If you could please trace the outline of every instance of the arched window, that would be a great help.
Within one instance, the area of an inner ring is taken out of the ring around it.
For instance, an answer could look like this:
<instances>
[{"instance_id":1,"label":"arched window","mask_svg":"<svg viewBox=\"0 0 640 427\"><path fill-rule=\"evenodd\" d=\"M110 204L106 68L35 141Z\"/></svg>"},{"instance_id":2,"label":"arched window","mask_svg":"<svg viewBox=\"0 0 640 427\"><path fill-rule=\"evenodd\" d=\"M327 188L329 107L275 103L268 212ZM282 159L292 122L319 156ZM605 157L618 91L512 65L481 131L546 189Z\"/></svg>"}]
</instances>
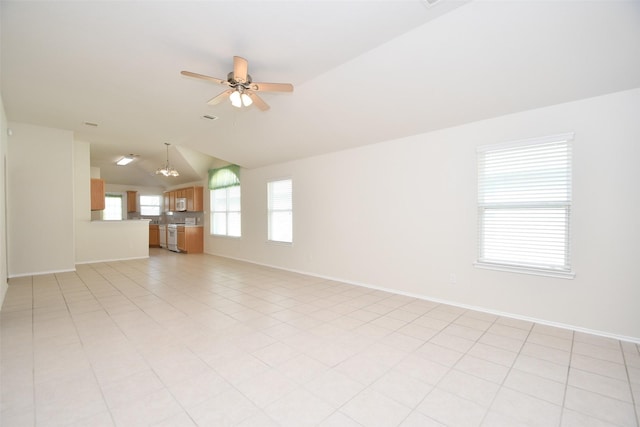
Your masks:
<instances>
[{"instance_id":1,"label":"arched window","mask_svg":"<svg viewBox=\"0 0 640 427\"><path fill-rule=\"evenodd\" d=\"M213 235L241 237L241 202L240 179L240 167L237 165L231 165L221 168L209 170L209 183L211 215L211 222L210 233Z\"/></svg>"}]
</instances>

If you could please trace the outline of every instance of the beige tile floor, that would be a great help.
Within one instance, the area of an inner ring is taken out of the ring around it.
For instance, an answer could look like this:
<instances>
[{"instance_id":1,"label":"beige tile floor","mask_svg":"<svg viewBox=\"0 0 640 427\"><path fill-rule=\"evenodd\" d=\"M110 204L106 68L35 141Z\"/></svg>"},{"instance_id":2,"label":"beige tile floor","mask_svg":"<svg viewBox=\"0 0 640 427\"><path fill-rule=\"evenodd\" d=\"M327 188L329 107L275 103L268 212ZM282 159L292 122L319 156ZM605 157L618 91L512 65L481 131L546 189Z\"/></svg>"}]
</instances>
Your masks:
<instances>
[{"instance_id":1,"label":"beige tile floor","mask_svg":"<svg viewBox=\"0 0 640 427\"><path fill-rule=\"evenodd\" d=\"M318 426L637 426L640 409L640 353L638 345L430 302L206 255L182 255L154 249L147 260L78 265L77 272L11 279L1 314L1 426Z\"/></svg>"}]
</instances>

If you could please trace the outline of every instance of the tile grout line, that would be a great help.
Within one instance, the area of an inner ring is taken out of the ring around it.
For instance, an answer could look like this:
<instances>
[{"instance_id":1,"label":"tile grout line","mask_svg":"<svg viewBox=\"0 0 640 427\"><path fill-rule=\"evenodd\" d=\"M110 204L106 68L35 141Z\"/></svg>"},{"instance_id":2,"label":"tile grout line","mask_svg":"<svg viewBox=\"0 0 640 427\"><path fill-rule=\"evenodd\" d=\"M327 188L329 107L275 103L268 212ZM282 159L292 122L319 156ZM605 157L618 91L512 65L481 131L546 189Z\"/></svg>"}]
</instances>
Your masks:
<instances>
[{"instance_id":1,"label":"tile grout line","mask_svg":"<svg viewBox=\"0 0 640 427\"><path fill-rule=\"evenodd\" d=\"M569 377L571 372L571 368L573 357L573 351L575 340L575 331L571 331L571 345L569 353L569 361L567 369L567 375L565 383L561 409L560 420L560 426L562 426L562 422L564 418L566 410L566 405L565 407L566 401L567 393L569 385Z\"/></svg>"},{"instance_id":2,"label":"tile grout line","mask_svg":"<svg viewBox=\"0 0 640 427\"><path fill-rule=\"evenodd\" d=\"M56 282L64 300L71 322L73 323L74 329L82 347L84 355L91 368L92 375L99 390L105 407L109 413L109 415L114 425L117 425L113 416L111 409L108 404L101 385L96 375L93 364L86 353L85 344L80 334L75 320L73 314L69 308L68 301L64 291L60 285L60 281L57 275L55 274ZM93 297L93 298L97 300L94 294L83 279L76 273L76 276ZM96 414L92 414L89 416L98 415Z\"/></svg>"},{"instance_id":3,"label":"tile grout line","mask_svg":"<svg viewBox=\"0 0 640 427\"><path fill-rule=\"evenodd\" d=\"M454 370L455 367L462 357L451 366L446 366L434 361L432 361L448 368L446 372L442 376L433 386L431 390L421 399L409 413L402 421L403 423L410 416L413 411L418 411L422 415L423 415L438 422L441 422L427 414L420 412L417 408L427 399L450 372ZM454 322L463 316L463 315L470 310L465 310L449 322L447 326L443 328L435 335L424 342L419 348L423 347L427 343ZM439 303L438 304L422 315L419 317L421 317L434 310L438 307L445 305ZM454 393L450 393L460 398L477 404L477 403ZM486 329L476 341L476 342L486 333ZM489 408L487 408L482 419L484 419ZM498 317L492 322L491 327L497 321ZM439 345L435 343L431 343L434 345Z\"/></svg>"},{"instance_id":4,"label":"tile grout line","mask_svg":"<svg viewBox=\"0 0 640 427\"><path fill-rule=\"evenodd\" d=\"M505 386L505 382L509 376L518 358L521 354L522 350L528 339L535 325L534 322L529 328L527 332L527 336L523 340L521 345L516 354L503 379L499 385L499 388L488 406L482 419L481 424L485 421L491 410L496 400L498 395L503 388L510 389ZM501 317L499 315L492 324L493 327ZM514 419L510 416L501 414L510 419ZM490 328L488 328L482 336L486 334Z\"/></svg>"},{"instance_id":5,"label":"tile grout line","mask_svg":"<svg viewBox=\"0 0 640 427\"><path fill-rule=\"evenodd\" d=\"M114 324L120 331L128 342L131 343L136 352L145 363L146 366L153 374L172 397L178 405L195 425L197 424L189 412L175 396L171 390L156 371L149 363L148 359L138 351L134 342L132 342L130 337L112 317L110 313L101 305L105 312ZM151 320L159 326L164 326L152 317L141 307L119 288L113 285L110 279L100 272L95 270L98 275L99 275L125 298L135 306ZM119 425L116 422L112 412L112 408L108 405L105 397L105 403L115 426ZM159 424L175 415L170 415L164 420L158 420ZM102 386L98 383L102 394ZM158 297L155 293L148 291L155 296ZM191 348L186 347L190 352ZM200 359L196 354L195 356L200 360ZM159 297L163 301L165 300Z\"/></svg>"},{"instance_id":6,"label":"tile grout line","mask_svg":"<svg viewBox=\"0 0 640 427\"><path fill-rule=\"evenodd\" d=\"M32 364L31 368L32 376L33 398L33 414L34 426L38 425L37 424L36 393L36 372L35 349L35 295L33 283L33 276L30 277L31 298L32 302L31 307L31 346Z\"/></svg>"},{"instance_id":7,"label":"tile grout line","mask_svg":"<svg viewBox=\"0 0 640 427\"><path fill-rule=\"evenodd\" d=\"M629 367L627 363L625 352L621 341L618 341L619 345L621 351L628 383L631 400L631 402L633 409L636 421L636 427L637 427L640 419L640 414L638 411L638 407L635 401L631 378L629 371Z\"/></svg>"}]
</instances>

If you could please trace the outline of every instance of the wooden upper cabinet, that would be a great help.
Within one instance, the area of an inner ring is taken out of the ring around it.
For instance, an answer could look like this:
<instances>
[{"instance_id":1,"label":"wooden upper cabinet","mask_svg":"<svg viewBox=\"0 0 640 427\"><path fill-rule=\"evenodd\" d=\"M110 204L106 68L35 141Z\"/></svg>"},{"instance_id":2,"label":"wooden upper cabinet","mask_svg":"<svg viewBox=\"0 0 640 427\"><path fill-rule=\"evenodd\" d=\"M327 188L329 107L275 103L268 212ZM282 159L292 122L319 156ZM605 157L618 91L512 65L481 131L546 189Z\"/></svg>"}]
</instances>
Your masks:
<instances>
[{"instance_id":1,"label":"wooden upper cabinet","mask_svg":"<svg viewBox=\"0 0 640 427\"><path fill-rule=\"evenodd\" d=\"M170 191L169 194L169 211L175 211L176 205L175 201L176 199L176 191Z\"/></svg>"},{"instance_id":2,"label":"wooden upper cabinet","mask_svg":"<svg viewBox=\"0 0 640 427\"><path fill-rule=\"evenodd\" d=\"M194 189L195 188L191 187L184 190L184 197L186 198L187 204L186 209L187 207L187 211L194 211L194 201L193 197L194 193Z\"/></svg>"},{"instance_id":3,"label":"wooden upper cabinet","mask_svg":"<svg viewBox=\"0 0 640 427\"><path fill-rule=\"evenodd\" d=\"M204 210L203 201L203 189L202 185L197 187L193 187L193 206L190 210L199 212Z\"/></svg>"},{"instance_id":4,"label":"wooden upper cabinet","mask_svg":"<svg viewBox=\"0 0 640 427\"><path fill-rule=\"evenodd\" d=\"M127 191L127 212L129 213L138 211L137 206L137 191Z\"/></svg>"},{"instance_id":5,"label":"wooden upper cabinet","mask_svg":"<svg viewBox=\"0 0 640 427\"><path fill-rule=\"evenodd\" d=\"M187 203L186 210L189 212L201 212L204 210L203 201L203 186L196 186L194 187L190 187L164 192L163 197L164 201L163 208L163 212L171 211L175 211L176 207L176 198L185 198Z\"/></svg>"},{"instance_id":6,"label":"wooden upper cabinet","mask_svg":"<svg viewBox=\"0 0 640 427\"><path fill-rule=\"evenodd\" d=\"M105 183L103 179L91 178L91 210L94 211L105 210Z\"/></svg>"}]
</instances>

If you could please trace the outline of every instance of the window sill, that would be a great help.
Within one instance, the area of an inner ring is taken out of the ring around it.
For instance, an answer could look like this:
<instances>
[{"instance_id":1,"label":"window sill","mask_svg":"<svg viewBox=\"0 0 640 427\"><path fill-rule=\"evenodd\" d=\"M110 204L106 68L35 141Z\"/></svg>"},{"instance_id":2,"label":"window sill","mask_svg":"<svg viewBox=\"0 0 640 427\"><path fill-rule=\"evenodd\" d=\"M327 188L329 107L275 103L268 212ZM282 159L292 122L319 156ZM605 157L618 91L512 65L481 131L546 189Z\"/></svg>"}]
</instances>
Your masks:
<instances>
[{"instance_id":1,"label":"window sill","mask_svg":"<svg viewBox=\"0 0 640 427\"><path fill-rule=\"evenodd\" d=\"M479 262L472 263L477 268L485 269L532 275L568 279L575 279L575 273L571 271L559 271L546 269L542 269L530 267L515 266L499 264Z\"/></svg>"},{"instance_id":2,"label":"window sill","mask_svg":"<svg viewBox=\"0 0 640 427\"><path fill-rule=\"evenodd\" d=\"M293 246L293 242L276 241L272 240L267 240L266 243L271 245L282 246Z\"/></svg>"}]
</instances>

